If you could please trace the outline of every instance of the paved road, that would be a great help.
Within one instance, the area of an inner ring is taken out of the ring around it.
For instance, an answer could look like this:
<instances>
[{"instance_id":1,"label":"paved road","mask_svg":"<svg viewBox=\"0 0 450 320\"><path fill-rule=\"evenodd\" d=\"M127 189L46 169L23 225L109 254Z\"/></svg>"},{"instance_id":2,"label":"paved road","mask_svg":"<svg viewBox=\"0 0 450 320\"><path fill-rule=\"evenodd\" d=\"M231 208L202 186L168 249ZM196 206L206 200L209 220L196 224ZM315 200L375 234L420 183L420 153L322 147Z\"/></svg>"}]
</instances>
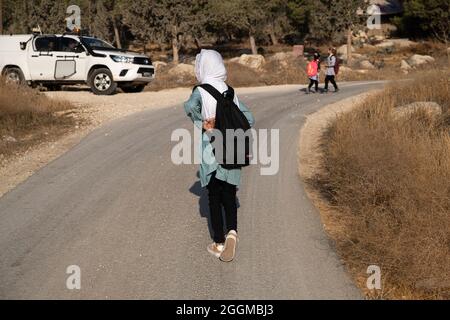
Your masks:
<instances>
[{"instance_id":1,"label":"paved road","mask_svg":"<svg viewBox=\"0 0 450 320\"><path fill-rule=\"evenodd\" d=\"M360 293L351 283L322 228L319 216L306 195L297 173L298 133L307 115L328 104L380 86L360 83L344 85L340 94L306 95L298 90L274 94L258 94L242 97L255 113L258 128L280 128L281 168L277 176L261 176L259 165L246 169L239 199L240 246L236 262L224 265L208 255L205 249L210 240L208 231L206 198L197 181L197 166L174 166L170 160L171 148L170 135L174 128L192 128L180 106L161 110L144 112L109 124L91 134L72 150L37 173L24 183L0 199L0 298L91 299L307 299L361 299ZM66 268L71 265L81 266L81 291L66 290Z\"/></svg>"}]
</instances>

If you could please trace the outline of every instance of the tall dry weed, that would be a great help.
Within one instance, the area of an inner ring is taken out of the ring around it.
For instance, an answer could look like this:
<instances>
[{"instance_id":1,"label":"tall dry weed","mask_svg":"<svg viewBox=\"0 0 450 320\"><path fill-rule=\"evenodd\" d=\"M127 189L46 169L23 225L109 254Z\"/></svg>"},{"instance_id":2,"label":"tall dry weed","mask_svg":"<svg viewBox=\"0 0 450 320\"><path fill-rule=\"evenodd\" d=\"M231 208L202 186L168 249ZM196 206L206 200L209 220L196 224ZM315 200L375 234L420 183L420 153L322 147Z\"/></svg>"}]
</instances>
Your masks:
<instances>
[{"instance_id":1,"label":"tall dry weed","mask_svg":"<svg viewBox=\"0 0 450 320\"><path fill-rule=\"evenodd\" d=\"M27 147L40 141L65 132L68 128L73 126L74 120L71 116L65 114L64 110L68 110L73 108L69 103L62 101L51 99L36 90L27 87L11 85L6 84L0 80L0 153L4 156L8 155L13 152L20 151Z\"/></svg>"}]
</instances>

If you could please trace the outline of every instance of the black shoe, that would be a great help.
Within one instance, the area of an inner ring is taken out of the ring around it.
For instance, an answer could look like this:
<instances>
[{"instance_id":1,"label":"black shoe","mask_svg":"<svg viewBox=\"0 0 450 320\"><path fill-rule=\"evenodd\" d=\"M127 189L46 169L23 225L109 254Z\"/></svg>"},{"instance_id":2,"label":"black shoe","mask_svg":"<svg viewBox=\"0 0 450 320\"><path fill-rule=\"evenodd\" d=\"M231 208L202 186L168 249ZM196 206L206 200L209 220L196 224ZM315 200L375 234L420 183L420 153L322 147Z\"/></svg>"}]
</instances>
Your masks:
<instances>
[{"instance_id":1,"label":"black shoe","mask_svg":"<svg viewBox=\"0 0 450 320\"><path fill-rule=\"evenodd\" d=\"M340 90L341 89L335 89L335 93L338 93Z\"/></svg>"}]
</instances>

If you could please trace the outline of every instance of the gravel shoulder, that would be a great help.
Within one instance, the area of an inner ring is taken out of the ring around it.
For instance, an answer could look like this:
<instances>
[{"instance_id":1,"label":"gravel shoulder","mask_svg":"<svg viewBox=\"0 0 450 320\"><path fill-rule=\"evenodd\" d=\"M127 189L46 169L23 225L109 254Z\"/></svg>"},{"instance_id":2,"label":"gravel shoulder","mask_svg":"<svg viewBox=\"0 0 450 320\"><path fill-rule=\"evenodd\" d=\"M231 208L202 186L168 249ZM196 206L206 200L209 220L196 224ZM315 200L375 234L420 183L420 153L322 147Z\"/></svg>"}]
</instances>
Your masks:
<instances>
[{"instance_id":1,"label":"gravel shoulder","mask_svg":"<svg viewBox=\"0 0 450 320\"><path fill-rule=\"evenodd\" d=\"M155 92L146 92L134 94L117 94L113 96L96 96L86 90L51 92L44 93L49 97L65 100L73 104L76 108L74 116L84 121L87 125L74 127L73 131L55 140L44 142L31 148L24 153L1 161L0 168L0 197L13 189L43 167L58 158L77 144L92 131L109 122L137 113L148 110L154 110L171 107L182 103L190 96L191 88L177 88ZM280 86L240 88L238 92L242 95L263 92L278 92L298 87L297 85L284 85Z\"/></svg>"}]
</instances>

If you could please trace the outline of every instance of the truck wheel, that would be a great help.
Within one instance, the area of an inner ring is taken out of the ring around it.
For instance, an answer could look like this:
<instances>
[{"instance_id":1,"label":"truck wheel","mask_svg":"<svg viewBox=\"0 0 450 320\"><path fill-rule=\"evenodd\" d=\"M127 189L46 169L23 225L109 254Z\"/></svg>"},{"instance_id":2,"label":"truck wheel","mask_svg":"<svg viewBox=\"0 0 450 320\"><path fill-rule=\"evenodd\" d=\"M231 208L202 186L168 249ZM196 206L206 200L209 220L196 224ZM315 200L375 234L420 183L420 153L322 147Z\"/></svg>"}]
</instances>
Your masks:
<instances>
[{"instance_id":1,"label":"truck wheel","mask_svg":"<svg viewBox=\"0 0 450 320\"><path fill-rule=\"evenodd\" d=\"M147 84L140 84L140 85L122 86L121 87L122 91L126 93L137 93L141 92L145 89L146 85Z\"/></svg>"},{"instance_id":2,"label":"truck wheel","mask_svg":"<svg viewBox=\"0 0 450 320\"><path fill-rule=\"evenodd\" d=\"M116 91L117 87L117 83L113 81L113 77L111 72L107 68L102 68L93 71L90 75L89 80L89 85L93 93L97 95L112 95Z\"/></svg>"},{"instance_id":3,"label":"truck wheel","mask_svg":"<svg viewBox=\"0 0 450 320\"><path fill-rule=\"evenodd\" d=\"M25 84L25 79L23 74L20 68L12 67L6 70L4 74L5 80L6 83L9 84L21 85Z\"/></svg>"}]
</instances>

